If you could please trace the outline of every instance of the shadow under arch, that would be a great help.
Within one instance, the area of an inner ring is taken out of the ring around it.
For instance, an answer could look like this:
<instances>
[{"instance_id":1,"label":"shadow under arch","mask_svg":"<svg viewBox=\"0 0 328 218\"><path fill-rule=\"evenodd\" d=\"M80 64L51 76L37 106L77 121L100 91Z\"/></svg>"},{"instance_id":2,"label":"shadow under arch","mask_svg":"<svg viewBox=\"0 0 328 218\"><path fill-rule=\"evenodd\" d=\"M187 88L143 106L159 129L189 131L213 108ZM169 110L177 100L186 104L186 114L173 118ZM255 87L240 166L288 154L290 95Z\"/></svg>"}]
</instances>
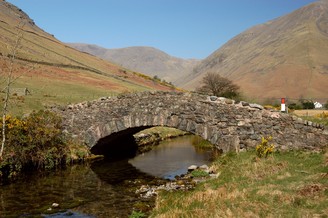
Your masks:
<instances>
[{"instance_id":1,"label":"shadow under arch","mask_svg":"<svg viewBox=\"0 0 328 218\"><path fill-rule=\"evenodd\" d=\"M109 135L100 139L91 149L91 153L98 155L103 155L107 158L115 159L130 158L134 157L137 154L138 146L133 135L143 130L154 127L152 126L142 126L138 127L130 128L120 131L121 132L116 132Z\"/></svg>"}]
</instances>

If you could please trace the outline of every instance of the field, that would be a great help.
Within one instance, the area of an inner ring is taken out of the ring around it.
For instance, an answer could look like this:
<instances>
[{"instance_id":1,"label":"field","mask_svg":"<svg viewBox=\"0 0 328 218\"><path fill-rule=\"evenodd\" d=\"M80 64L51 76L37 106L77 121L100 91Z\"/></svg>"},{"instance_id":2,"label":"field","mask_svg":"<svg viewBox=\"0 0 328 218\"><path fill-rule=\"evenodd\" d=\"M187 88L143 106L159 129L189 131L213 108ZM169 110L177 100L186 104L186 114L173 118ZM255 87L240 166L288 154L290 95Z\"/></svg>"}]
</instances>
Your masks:
<instances>
[{"instance_id":1,"label":"field","mask_svg":"<svg viewBox=\"0 0 328 218\"><path fill-rule=\"evenodd\" d=\"M296 111L292 112L298 116L313 116L324 113L328 113L328 110L294 110Z\"/></svg>"},{"instance_id":2,"label":"field","mask_svg":"<svg viewBox=\"0 0 328 218\"><path fill-rule=\"evenodd\" d=\"M304 119L304 120L308 120L319 124L324 124L322 125L328 126L328 110L295 110L293 113L298 116Z\"/></svg>"},{"instance_id":3,"label":"field","mask_svg":"<svg viewBox=\"0 0 328 218\"><path fill-rule=\"evenodd\" d=\"M161 192L157 199L156 207L153 211L151 217L171 218L180 217L327 217L328 213L328 152L316 153L296 151L285 153L276 153L272 156L266 159L261 159L257 158L254 151L249 151L238 154L227 154L219 158L212 167L218 174L218 178L212 179L198 185L195 190L188 192Z\"/></svg>"}]
</instances>

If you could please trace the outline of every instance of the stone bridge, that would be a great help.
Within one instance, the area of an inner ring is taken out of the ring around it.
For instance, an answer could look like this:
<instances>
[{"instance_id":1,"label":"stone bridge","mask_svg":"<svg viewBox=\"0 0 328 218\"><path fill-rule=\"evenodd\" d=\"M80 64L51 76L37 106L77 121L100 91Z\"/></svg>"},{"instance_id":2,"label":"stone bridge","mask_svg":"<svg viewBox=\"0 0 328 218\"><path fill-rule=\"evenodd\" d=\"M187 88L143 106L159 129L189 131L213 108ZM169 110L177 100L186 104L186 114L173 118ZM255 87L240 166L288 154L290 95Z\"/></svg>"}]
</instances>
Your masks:
<instances>
[{"instance_id":1,"label":"stone bridge","mask_svg":"<svg viewBox=\"0 0 328 218\"><path fill-rule=\"evenodd\" d=\"M236 102L232 100L213 96L206 96L192 93L170 92L142 92L130 94L123 94L116 97L106 97L93 101L76 104L56 109L64 118L64 131L83 141L89 147L93 153L100 154L110 147L122 147L134 140L132 135L144 129L156 126L163 126L176 128L200 136L215 145L224 152L249 148L254 146L260 142L262 136L273 136L273 142L278 149L288 149L305 148L312 149L327 146L328 142L328 131L321 125L303 120L294 116L276 111L265 109L260 105L243 102Z\"/></svg>"}]
</instances>

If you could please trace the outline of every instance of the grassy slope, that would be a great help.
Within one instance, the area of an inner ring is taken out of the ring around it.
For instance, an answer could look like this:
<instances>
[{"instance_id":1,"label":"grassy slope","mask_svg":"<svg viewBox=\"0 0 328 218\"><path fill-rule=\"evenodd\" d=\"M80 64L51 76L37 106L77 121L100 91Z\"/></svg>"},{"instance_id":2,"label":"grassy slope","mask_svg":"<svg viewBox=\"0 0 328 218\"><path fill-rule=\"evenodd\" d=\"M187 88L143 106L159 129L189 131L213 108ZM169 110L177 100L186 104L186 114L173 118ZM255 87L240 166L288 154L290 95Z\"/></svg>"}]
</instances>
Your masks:
<instances>
[{"instance_id":1,"label":"grassy slope","mask_svg":"<svg viewBox=\"0 0 328 218\"><path fill-rule=\"evenodd\" d=\"M26 96L18 101L13 102L11 110L15 113L21 114L32 109L39 109L46 105L56 103L62 103L77 102L115 94L125 92L131 92L149 90L171 90L172 88L153 80L149 77L143 75L120 67L88 54L80 52L67 46L56 39L51 35L38 28L23 12L9 4L0 4L0 51L2 55L0 58L0 66L2 70L0 73L0 88L4 87L4 79L7 71L6 62L8 62L7 54L10 54L9 49L14 43L14 41L19 32L16 27L23 20L25 24L22 28L23 38L17 53L18 60L15 64L15 73L22 76L13 84L14 88L27 88L31 91L32 95ZM32 71L26 74L24 72L33 67Z\"/></svg>"},{"instance_id":2,"label":"grassy slope","mask_svg":"<svg viewBox=\"0 0 328 218\"><path fill-rule=\"evenodd\" d=\"M324 217L328 215L328 154L318 153L293 152L277 154L267 159L256 160L254 151L235 155L229 154L219 159L214 165L221 175L217 179L213 179L199 185L194 191L188 192L161 192L157 199L157 204L151 216L156 217L265 217Z\"/></svg>"}]
</instances>

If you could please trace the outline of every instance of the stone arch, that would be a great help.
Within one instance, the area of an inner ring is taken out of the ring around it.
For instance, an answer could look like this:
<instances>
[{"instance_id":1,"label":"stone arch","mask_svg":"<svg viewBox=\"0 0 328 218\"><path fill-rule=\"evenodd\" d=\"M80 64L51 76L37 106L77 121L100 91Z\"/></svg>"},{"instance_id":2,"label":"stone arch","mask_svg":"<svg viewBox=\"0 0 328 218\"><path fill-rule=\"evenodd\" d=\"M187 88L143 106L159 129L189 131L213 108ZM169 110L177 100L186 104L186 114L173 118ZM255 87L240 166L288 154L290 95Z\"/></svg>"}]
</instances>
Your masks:
<instances>
[{"instance_id":1,"label":"stone arch","mask_svg":"<svg viewBox=\"0 0 328 218\"><path fill-rule=\"evenodd\" d=\"M159 115L150 117L145 114L138 114L142 117L136 118L133 114L130 116L125 118L109 124L104 123L99 125L96 129L98 131L89 131L89 138L94 139L90 142L91 146L91 153L105 155L109 153L116 155L125 152L129 156L134 156L137 149L134 139L133 135L145 129L154 127L163 126L178 129L196 135L200 136L207 140L209 140L206 136L202 135L203 131L203 128L196 128L194 123L184 118L180 118L177 116L170 116L166 119L163 119L162 113L159 111ZM133 118L137 119L132 120Z\"/></svg>"},{"instance_id":2,"label":"stone arch","mask_svg":"<svg viewBox=\"0 0 328 218\"><path fill-rule=\"evenodd\" d=\"M271 135L277 148L285 149L312 148L326 146L328 141L328 131L321 125L306 121L291 115L268 109L264 109L261 105L238 102L228 99L211 96L212 97L190 93L161 92L144 92L103 98L90 102L85 102L68 106L64 108L54 108L57 112L61 113L64 119L64 127L65 131L82 141L91 149L98 143L102 143L119 136L130 134L138 130L155 126L164 126L176 128L202 137L215 145L224 152L253 147L259 142L262 136Z\"/></svg>"}]
</instances>

